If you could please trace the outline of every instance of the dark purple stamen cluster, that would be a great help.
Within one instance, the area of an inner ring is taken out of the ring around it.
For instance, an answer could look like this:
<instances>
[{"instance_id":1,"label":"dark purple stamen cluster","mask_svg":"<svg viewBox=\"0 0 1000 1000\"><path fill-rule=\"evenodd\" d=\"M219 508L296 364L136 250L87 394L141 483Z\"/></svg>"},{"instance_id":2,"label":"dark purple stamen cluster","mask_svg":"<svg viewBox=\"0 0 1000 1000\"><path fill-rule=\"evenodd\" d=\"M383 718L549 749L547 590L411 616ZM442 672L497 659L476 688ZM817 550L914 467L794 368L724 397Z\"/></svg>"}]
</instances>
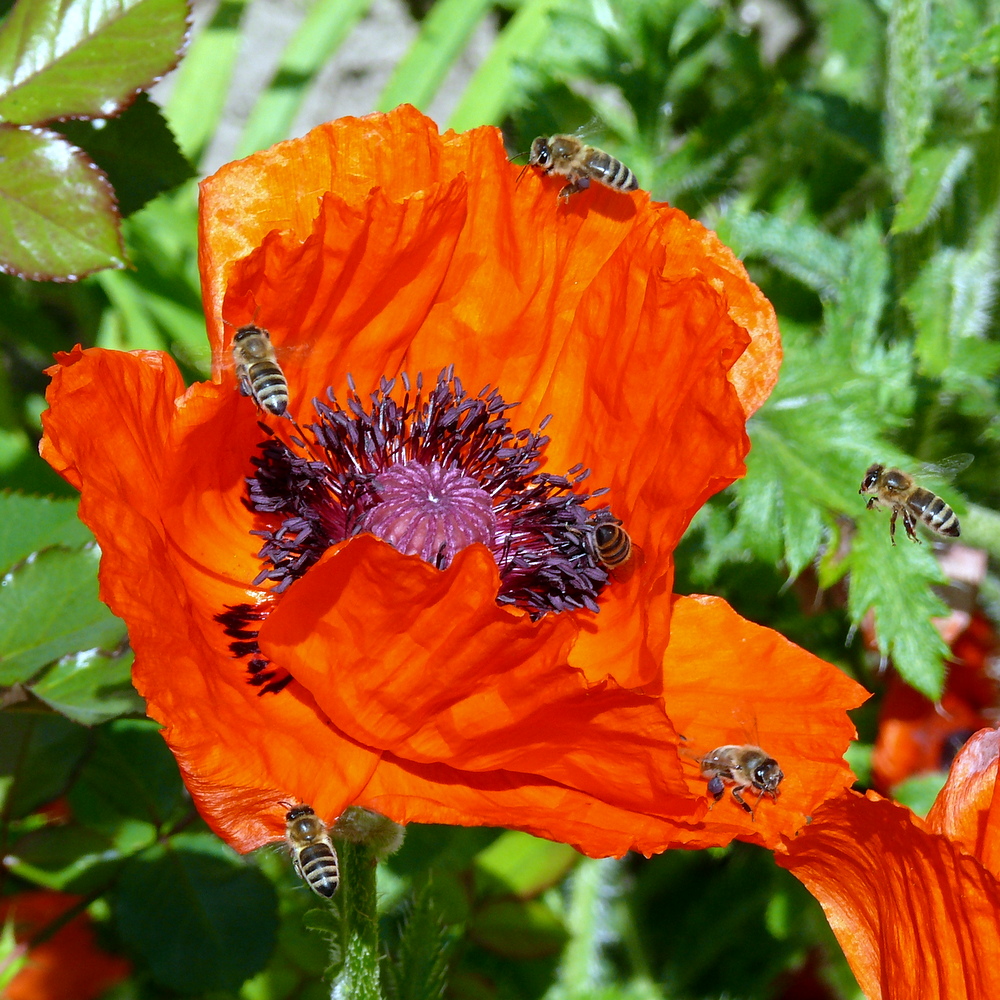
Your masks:
<instances>
[{"instance_id":1,"label":"dark purple stamen cluster","mask_svg":"<svg viewBox=\"0 0 1000 1000\"><path fill-rule=\"evenodd\" d=\"M597 597L609 579L591 544L595 513L583 504L607 491L579 492L579 487L590 471L577 466L562 477L539 472L540 457L550 438L540 432L512 431L507 413L512 407L490 385L471 397L449 367L425 395L420 374L414 389L404 374L402 402L390 397L397 382L384 379L366 407L349 378L351 392L342 407L329 389L327 402L313 400L318 420L287 445L262 423L269 436L253 461L257 473L248 479L247 507L277 522L253 532L264 540L259 553L263 566L252 586L269 585L270 593L277 596L311 567L329 547L362 532L371 533L443 570L465 546L479 542L492 550L501 575L497 602L525 609L533 617L583 608L598 611ZM288 683L287 674L279 678L257 648L255 624L271 609L239 604L220 615L236 657L249 656L254 683L269 691Z\"/></svg>"}]
</instances>

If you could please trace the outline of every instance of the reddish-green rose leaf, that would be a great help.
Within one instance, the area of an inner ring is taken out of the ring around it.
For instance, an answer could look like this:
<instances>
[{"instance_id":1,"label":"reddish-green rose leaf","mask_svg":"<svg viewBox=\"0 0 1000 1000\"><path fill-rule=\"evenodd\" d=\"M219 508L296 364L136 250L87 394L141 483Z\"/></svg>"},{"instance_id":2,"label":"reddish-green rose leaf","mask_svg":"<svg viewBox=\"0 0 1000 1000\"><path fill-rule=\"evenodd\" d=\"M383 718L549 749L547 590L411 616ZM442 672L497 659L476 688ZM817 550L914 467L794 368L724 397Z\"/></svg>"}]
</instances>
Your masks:
<instances>
[{"instance_id":1,"label":"reddish-green rose leaf","mask_svg":"<svg viewBox=\"0 0 1000 1000\"><path fill-rule=\"evenodd\" d=\"M18 124L40 124L54 119L72 117L110 117L121 111L141 89L145 89L175 66L187 34L187 7L184 0L19 0L0 29L0 120Z\"/></svg>"},{"instance_id":2,"label":"reddish-green rose leaf","mask_svg":"<svg viewBox=\"0 0 1000 1000\"><path fill-rule=\"evenodd\" d=\"M75 280L98 269L126 266L119 228L119 218L112 189L106 177L82 152L55 133L45 130L0 125L0 269L29 279Z\"/></svg>"},{"instance_id":3,"label":"reddish-green rose leaf","mask_svg":"<svg viewBox=\"0 0 1000 1000\"><path fill-rule=\"evenodd\" d=\"M60 126L61 134L86 151L106 174L113 187L121 215L127 218L160 193L175 187L195 174L194 169L179 150L158 106L145 93L141 95L118 117L94 123L72 120Z\"/></svg>"}]
</instances>

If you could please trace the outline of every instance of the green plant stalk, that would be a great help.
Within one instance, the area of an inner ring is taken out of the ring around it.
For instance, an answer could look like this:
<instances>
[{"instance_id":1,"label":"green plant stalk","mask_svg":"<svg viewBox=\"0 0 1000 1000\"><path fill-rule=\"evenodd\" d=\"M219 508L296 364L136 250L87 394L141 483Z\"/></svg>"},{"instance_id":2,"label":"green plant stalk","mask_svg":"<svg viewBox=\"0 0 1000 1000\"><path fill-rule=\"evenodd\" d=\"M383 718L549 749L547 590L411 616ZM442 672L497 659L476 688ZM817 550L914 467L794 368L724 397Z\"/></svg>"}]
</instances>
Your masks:
<instances>
[{"instance_id":1,"label":"green plant stalk","mask_svg":"<svg viewBox=\"0 0 1000 1000\"><path fill-rule=\"evenodd\" d=\"M376 861L371 851L365 846L342 841L337 841L341 878L339 906L342 915L343 965L333 982L330 995L333 1000L381 1000L379 976L379 949L376 868Z\"/></svg>"}]
</instances>

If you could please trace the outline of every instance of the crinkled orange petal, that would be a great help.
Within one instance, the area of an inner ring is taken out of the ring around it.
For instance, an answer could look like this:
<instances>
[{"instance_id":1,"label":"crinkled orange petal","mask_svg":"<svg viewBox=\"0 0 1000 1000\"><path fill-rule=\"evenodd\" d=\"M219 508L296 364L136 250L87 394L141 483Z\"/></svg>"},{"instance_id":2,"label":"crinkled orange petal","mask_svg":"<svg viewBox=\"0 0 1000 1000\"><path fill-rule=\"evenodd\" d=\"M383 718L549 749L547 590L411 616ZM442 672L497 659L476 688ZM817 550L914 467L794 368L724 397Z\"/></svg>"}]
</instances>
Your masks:
<instances>
[{"instance_id":1,"label":"crinkled orange petal","mask_svg":"<svg viewBox=\"0 0 1000 1000\"><path fill-rule=\"evenodd\" d=\"M997 960L1000 937L1000 883L981 863L948 838L929 831L907 809L869 792L867 796L846 792L817 809L812 822L789 846L787 855L776 855L777 863L792 872L820 902L865 996L872 1000L954 1000L996 997L1000 988L1000 964Z\"/></svg>"},{"instance_id":2,"label":"crinkled orange petal","mask_svg":"<svg viewBox=\"0 0 1000 1000\"><path fill-rule=\"evenodd\" d=\"M856 731L845 711L863 703L870 694L840 670L785 639L781 634L743 619L720 597L674 597L669 640L663 662L663 697L667 712L677 731L685 737L686 774L690 790L707 798L707 783L694 759L724 745L758 744L777 761L784 774L777 801L764 797L752 818L739 808L728 790L684 844L694 848L725 844L735 837L780 849L781 838L800 828L823 801L854 783L854 776L842 757Z\"/></svg>"},{"instance_id":3,"label":"crinkled orange petal","mask_svg":"<svg viewBox=\"0 0 1000 1000\"><path fill-rule=\"evenodd\" d=\"M998 759L1000 755L1000 731L986 728L970 738L954 761L948 779L927 816L926 823L930 830L944 835L978 858L995 877L1000 878L1000 794Z\"/></svg>"},{"instance_id":4,"label":"crinkled orange petal","mask_svg":"<svg viewBox=\"0 0 1000 1000\"><path fill-rule=\"evenodd\" d=\"M279 698L263 698L247 683L245 665L231 656L227 638L213 616L227 605L256 599L248 585L258 569L251 530L255 520L240 501L254 435L237 416L237 397L229 392L212 406L218 387L195 387L181 406L175 403L184 386L170 356L148 352L126 353L95 349L64 354L52 373L42 455L81 488L80 516L94 532L102 548L101 598L127 622L135 659L133 679L176 756L192 795L214 829L242 851L274 839L283 827L279 800L294 797L310 802L325 815L337 815L369 779L379 755L322 722L308 693L294 685Z\"/></svg>"},{"instance_id":5,"label":"crinkled orange petal","mask_svg":"<svg viewBox=\"0 0 1000 1000\"><path fill-rule=\"evenodd\" d=\"M691 807L676 752L677 739L659 699L621 689L611 682L592 684L566 661L576 632L572 616L556 616L534 623L524 614L501 608L494 601L499 582L493 557L481 546L467 547L443 573L418 558L406 557L372 536L362 536L314 566L289 592L261 629L260 645L267 657L285 667L307 688L333 723L358 741L418 764L444 763L457 771L516 771L575 788L626 809L668 816ZM518 825L515 811L507 823Z\"/></svg>"},{"instance_id":6,"label":"crinkled orange petal","mask_svg":"<svg viewBox=\"0 0 1000 1000\"><path fill-rule=\"evenodd\" d=\"M667 621L651 618L650 598L671 592L673 548L704 500L743 474L747 440L740 384L763 399L775 379L780 356L773 310L718 238L674 208L597 186L567 205L560 202L549 182L510 165L497 129L438 136L432 122L406 106L390 114L331 122L294 141L225 167L202 185L202 269L213 342L221 359L231 338L217 321L220 310L232 327L253 320L269 329L277 346L290 349L282 363L291 385L292 409L304 423L307 402L331 385L341 393L350 372L363 395L402 370L433 375L450 363L470 388L491 384L522 404L513 416L518 426L535 427L548 413L553 415L545 468L559 475L578 463L592 469L591 485L611 487L612 506L646 557L643 570L629 590L620 587L581 643L574 662L595 681L611 673L624 686L655 684ZM735 390L728 377L753 336L761 342Z\"/></svg>"},{"instance_id":7,"label":"crinkled orange petal","mask_svg":"<svg viewBox=\"0 0 1000 1000\"><path fill-rule=\"evenodd\" d=\"M52 935L30 950L24 965L2 991L5 1000L94 1000L131 973L131 965L125 957L108 954L98 947L88 914L81 912ZM34 939L81 901L82 897L47 891L31 891L0 899L0 927L12 918L16 942L20 944Z\"/></svg>"}]
</instances>

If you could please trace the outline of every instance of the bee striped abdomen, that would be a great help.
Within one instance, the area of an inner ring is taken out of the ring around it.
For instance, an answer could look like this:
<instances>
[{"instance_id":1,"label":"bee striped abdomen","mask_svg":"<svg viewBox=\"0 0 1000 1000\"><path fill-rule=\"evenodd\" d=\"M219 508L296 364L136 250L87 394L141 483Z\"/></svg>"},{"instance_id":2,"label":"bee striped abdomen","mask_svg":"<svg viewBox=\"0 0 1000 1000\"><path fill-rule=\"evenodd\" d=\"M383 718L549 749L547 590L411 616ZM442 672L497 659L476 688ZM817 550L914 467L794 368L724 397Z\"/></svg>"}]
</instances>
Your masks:
<instances>
[{"instance_id":1,"label":"bee striped abdomen","mask_svg":"<svg viewBox=\"0 0 1000 1000\"><path fill-rule=\"evenodd\" d=\"M960 535L960 524L957 516L951 507L942 499L930 491L919 487L909 498L909 504L916 514L931 528L941 534L956 537Z\"/></svg>"},{"instance_id":2,"label":"bee striped abdomen","mask_svg":"<svg viewBox=\"0 0 1000 1000\"><path fill-rule=\"evenodd\" d=\"M625 164L606 153L599 150L594 150L589 165L595 176L604 184L616 190L625 191L630 191L638 188L638 182L633 173Z\"/></svg>"},{"instance_id":3,"label":"bee striped abdomen","mask_svg":"<svg viewBox=\"0 0 1000 1000\"><path fill-rule=\"evenodd\" d=\"M276 416L284 415L288 402L288 384L281 370L274 362L262 361L248 365L247 374L253 395L261 407L267 410Z\"/></svg>"},{"instance_id":4,"label":"bee striped abdomen","mask_svg":"<svg viewBox=\"0 0 1000 1000\"><path fill-rule=\"evenodd\" d=\"M313 891L326 898L332 898L338 889L340 879L339 874L339 862L335 851L329 844L318 843L301 850L295 859L300 875Z\"/></svg>"}]
</instances>

